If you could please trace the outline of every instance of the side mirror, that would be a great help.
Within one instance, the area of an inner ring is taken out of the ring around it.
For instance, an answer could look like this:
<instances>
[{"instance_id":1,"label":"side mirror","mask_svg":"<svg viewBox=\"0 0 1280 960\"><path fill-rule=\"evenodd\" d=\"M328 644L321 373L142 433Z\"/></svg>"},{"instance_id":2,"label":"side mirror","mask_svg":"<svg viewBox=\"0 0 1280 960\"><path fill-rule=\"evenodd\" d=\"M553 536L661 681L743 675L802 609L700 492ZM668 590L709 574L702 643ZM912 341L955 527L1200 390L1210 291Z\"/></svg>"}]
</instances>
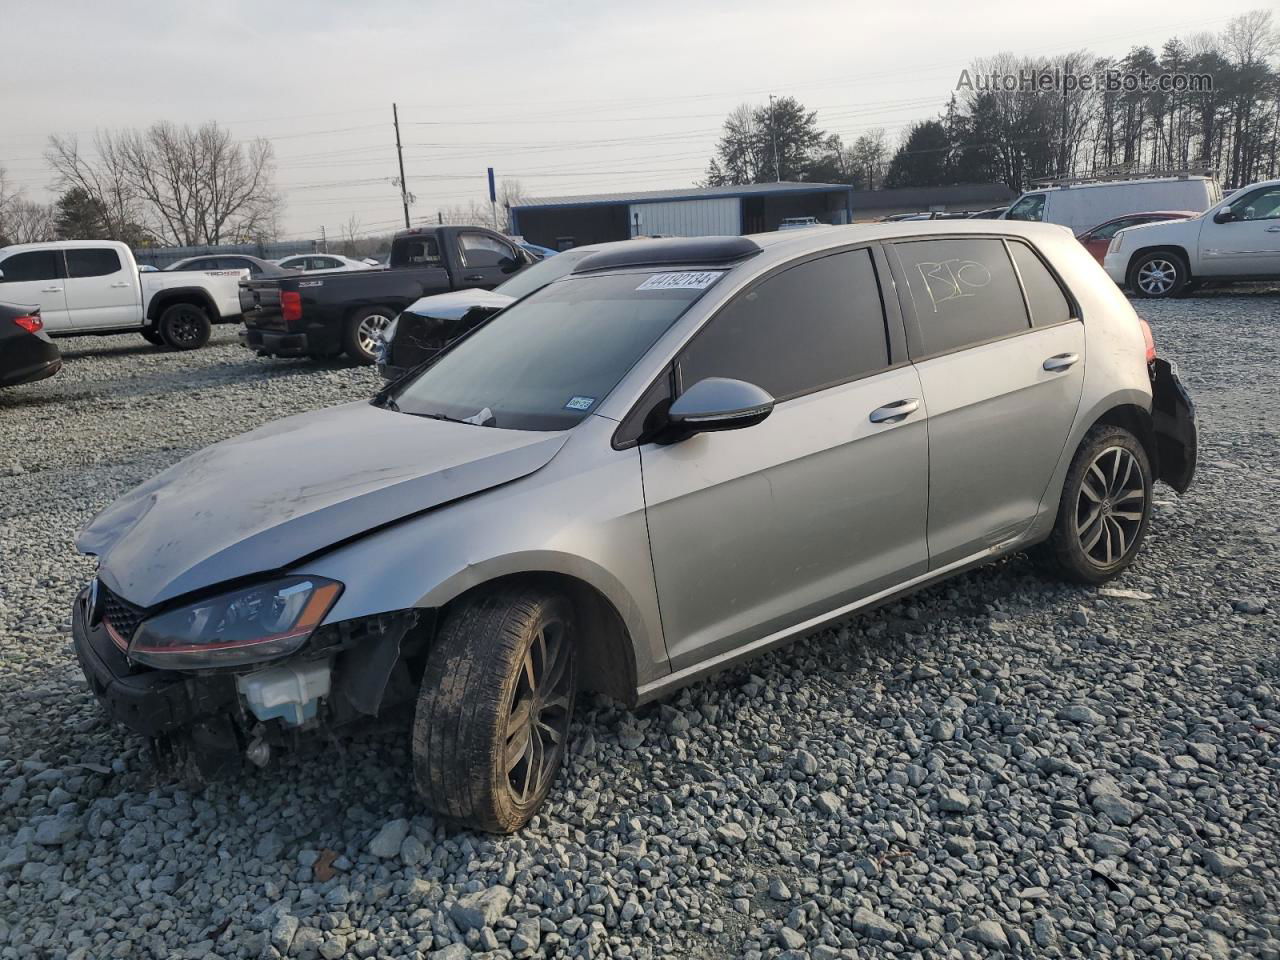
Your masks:
<instances>
[{"instance_id":1,"label":"side mirror","mask_svg":"<svg viewBox=\"0 0 1280 960\"><path fill-rule=\"evenodd\" d=\"M775 401L769 393L756 385L735 379L711 377L697 382L682 394L668 409L666 417L670 428L681 438L704 432L732 430L753 426L763 421L772 412Z\"/></svg>"},{"instance_id":2,"label":"side mirror","mask_svg":"<svg viewBox=\"0 0 1280 960\"><path fill-rule=\"evenodd\" d=\"M1230 207L1223 207L1214 213L1213 220L1215 223L1222 224L1234 221L1236 218Z\"/></svg>"}]
</instances>

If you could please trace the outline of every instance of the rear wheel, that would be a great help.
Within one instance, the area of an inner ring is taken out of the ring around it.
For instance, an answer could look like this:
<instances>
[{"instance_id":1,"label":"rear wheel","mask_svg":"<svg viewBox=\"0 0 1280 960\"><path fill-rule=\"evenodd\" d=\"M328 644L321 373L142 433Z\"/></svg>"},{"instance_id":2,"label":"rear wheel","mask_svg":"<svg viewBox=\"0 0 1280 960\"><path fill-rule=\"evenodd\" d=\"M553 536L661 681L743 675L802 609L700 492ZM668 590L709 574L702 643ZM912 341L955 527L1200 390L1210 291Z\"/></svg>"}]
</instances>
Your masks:
<instances>
[{"instance_id":1,"label":"rear wheel","mask_svg":"<svg viewBox=\"0 0 1280 960\"><path fill-rule=\"evenodd\" d=\"M375 360L378 340L394 318L394 312L386 307L371 307L358 311L349 318L343 328L343 348L349 358L363 364L372 364Z\"/></svg>"},{"instance_id":2,"label":"rear wheel","mask_svg":"<svg viewBox=\"0 0 1280 960\"><path fill-rule=\"evenodd\" d=\"M1099 425L1088 432L1068 470L1054 529L1049 539L1038 548L1038 559L1052 572L1078 583L1099 584L1118 576L1133 562L1145 537L1150 518L1153 477L1145 449L1133 434L1120 426Z\"/></svg>"},{"instance_id":3,"label":"rear wheel","mask_svg":"<svg viewBox=\"0 0 1280 960\"><path fill-rule=\"evenodd\" d=\"M438 813L490 832L509 833L521 828L542 805L563 763L576 691L576 647L572 607L565 597L523 587L497 591L463 604L447 617L430 652L419 696L413 730L415 787L427 805Z\"/></svg>"},{"instance_id":4,"label":"rear wheel","mask_svg":"<svg viewBox=\"0 0 1280 960\"><path fill-rule=\"evenodd\" d=\"M1129 287L1136 296L1151 299L1172 297L1179 294L1188 281L1189 272L1185 262L1179 255L1168 251L1155 251L1143 255L1134 262L1130 270Z\"/></svg>"},{"instance_id":5,"label":"rear wheel","mask_svg":"<svg viewBox=\"0 0 1280 960\"><path fill-rule=\"evenodd\" d=\"M158 324L158 329L164 343L176 350L190 350L202 347L208 342L211 334L211 324L207 314L201 307L191 303L178 303L166 308L161 315Z\"/></svg>"}]
</instances>

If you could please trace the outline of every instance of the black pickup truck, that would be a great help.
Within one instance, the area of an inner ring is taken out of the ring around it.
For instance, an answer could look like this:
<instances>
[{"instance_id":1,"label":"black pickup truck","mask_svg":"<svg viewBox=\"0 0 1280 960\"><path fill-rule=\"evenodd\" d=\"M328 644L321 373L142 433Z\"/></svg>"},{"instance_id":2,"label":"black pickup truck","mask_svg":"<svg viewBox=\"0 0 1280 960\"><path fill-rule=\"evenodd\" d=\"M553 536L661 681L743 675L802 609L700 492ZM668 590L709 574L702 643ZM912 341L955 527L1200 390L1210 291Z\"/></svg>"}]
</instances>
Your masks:
<instances>
[{"instance_id":1,"label":"black pickup truck","mask_svg":"<svg viewBox=\"0 0 1280 960\"><path fill-rule=\"evenodd\" d=\"M282 278L243 281L239 291L246 329L240 334L243 344L263 355L286 357L331 357L343 352L360 363L373 363L378 338L401 310L424 296L472 288L490 290L533 262L532 257L507 238L489 229L471 226L430 226L401 231L395 235L388 269L306 274Z\"/></svg>"}]
</instances>

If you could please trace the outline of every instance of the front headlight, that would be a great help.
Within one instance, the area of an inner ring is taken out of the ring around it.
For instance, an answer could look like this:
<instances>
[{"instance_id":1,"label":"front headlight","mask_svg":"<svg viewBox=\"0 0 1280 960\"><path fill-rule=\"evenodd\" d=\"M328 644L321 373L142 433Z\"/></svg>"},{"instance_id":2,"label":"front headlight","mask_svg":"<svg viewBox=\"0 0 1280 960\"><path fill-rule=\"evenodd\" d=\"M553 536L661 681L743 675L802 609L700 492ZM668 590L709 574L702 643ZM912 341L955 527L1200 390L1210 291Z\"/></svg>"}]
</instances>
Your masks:
<instances>
[{"instance_id":1,"label":"front headlight","mask_svg":"<svg viewBox=\"0 0 1280 960\"><path fill-rule=\"evenodd\" d=\"M1117 232L1112 238L1107 248L1106 255L1110 255L1118 251L1122 244L1121 232Z\"/></svg>"},{"instance_id":2,"label":"front headlight","mask_svg":"<svg viewBox=\"0 0 1280 960\"><path fill-rule=\"evenodd\" d=\"M288 655L299 649L323 620L343 589L342 584L319 577L294 576L238 589L154 616L140 624L128 648L129 659L161 669L195 669L256 663Z\"/></svg>"}]
</instances>

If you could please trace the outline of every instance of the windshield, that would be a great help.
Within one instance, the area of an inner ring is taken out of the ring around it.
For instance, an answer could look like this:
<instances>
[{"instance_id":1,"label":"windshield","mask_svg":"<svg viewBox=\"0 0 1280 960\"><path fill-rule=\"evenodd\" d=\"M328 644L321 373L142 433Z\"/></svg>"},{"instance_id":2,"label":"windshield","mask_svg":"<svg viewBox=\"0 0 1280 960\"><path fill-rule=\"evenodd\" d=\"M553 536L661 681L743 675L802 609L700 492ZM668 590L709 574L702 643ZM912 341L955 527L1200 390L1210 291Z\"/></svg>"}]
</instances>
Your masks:
<instances>
[{"instance_id":1,"label":"windshield","mask_svg":"<svg viewBox=\"0 0 1280 960\"><path fill-rule=\"evenodd\" d=\"M723 272L645 273L568 278L548 285L500 313L395 392L390 398L402 413L459 420L507 429L567 430L595 410L626 373L703 292L718 280Z\"/></svg>"},{"instance_id":2,"label":"windshield","mask_svg":"<svg viewBox=\"0 0 1280 960\"><path fill-rule=\"evenodd\" d=\"M590 248L573 249L546 259L528 267L495 288L493 292L502 294L517 300L542 287L569 274L578 262L595 252Z\"/></svg>"}]
</instances>

